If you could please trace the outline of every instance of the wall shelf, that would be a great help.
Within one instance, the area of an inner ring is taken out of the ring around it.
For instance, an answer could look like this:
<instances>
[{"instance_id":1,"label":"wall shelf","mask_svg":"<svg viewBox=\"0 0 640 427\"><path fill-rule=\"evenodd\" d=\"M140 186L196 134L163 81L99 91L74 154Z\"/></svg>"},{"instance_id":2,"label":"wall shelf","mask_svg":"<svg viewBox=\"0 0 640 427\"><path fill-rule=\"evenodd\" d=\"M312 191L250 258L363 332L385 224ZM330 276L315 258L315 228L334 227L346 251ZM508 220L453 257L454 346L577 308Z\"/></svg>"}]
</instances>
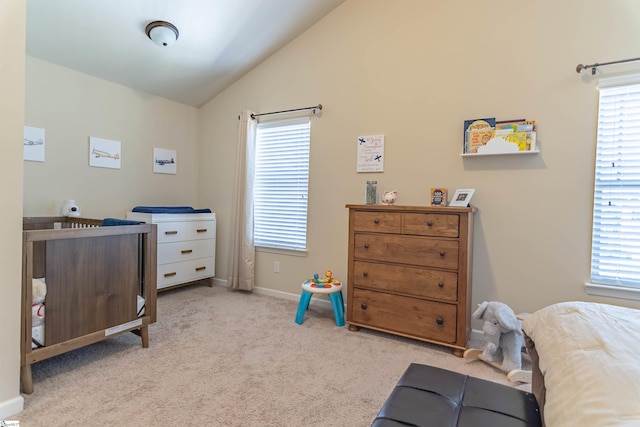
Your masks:
<instances>
[{"instance_id":1,"label":"wall shelf","mask_svg":"<svg viewBox=\"0 0 640 427\"><path fill-rule=\"evenodd\" d=\"M536 150L523 151L509 152L500 152L478 153L461 153L460 156L463 157L469 157L490 156L513 155L539 154L540 150L536 149Z\"/></svg>"}]
</instances>

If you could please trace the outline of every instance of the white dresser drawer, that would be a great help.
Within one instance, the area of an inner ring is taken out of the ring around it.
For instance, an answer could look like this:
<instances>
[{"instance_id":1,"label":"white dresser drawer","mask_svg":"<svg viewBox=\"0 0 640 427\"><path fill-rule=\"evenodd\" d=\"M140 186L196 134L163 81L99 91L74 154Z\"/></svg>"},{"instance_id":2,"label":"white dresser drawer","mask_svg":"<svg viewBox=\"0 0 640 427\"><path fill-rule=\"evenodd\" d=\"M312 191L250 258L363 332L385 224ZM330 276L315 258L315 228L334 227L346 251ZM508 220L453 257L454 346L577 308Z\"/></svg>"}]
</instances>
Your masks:
<instances>
[{"instance_id":1,"label":"white dresser drawer","mask_svg":"<svg viewBox=\"0 0 640 427\"><path fill-rule=\"evenodd\" d=\"M215 221L196 221L186 222L183 221L179 222L162 222L157 224L157 230L158 243L175 242L189 240L210 239L215 237Z\"/></svg>"},{"instance_id":2,"label":"white dresser drawer","mask_svg":"<svg viewBox=\"0 0 640 427\"><path fill-rule=\"evenodd\" d=\"M213 257L196 259L183 262L158 265L157 270L157 286L159 289L181 283L197 280L214 276L215 272L215 262Z\"/></svg>"},{"instance_id":3,"label":"white dresser drawer","mask_svg":"<svg viewBox=\"0 0 640 427\"><path fill-rule=\"evenodd\" d=\"M157 245L157 264L159 265L190 260L200 258L211 257L215 255L215 239L208 239L206 240L198 240L184 241L172 243L162 243Z\"/></svg>"}]
</instances>

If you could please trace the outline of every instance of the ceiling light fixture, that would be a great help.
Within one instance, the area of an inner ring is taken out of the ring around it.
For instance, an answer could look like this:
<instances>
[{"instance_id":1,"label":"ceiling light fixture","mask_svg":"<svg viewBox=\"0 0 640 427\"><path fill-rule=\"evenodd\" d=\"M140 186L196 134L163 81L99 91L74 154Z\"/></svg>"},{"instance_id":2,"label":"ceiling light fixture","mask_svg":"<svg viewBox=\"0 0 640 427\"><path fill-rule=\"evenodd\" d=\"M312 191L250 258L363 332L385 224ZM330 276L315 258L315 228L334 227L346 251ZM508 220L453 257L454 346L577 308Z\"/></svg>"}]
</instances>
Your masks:
<instances>
[{"instance_id":1,"label":"ceiling light fixture","mask_svg":"<svg viewBox=\"0 0 640 427\"><path fill-rule=\"evenodd\" d=\"M169 46L175 43L179 36L179 30L172 24L165 21L153 21L147 25L145 31L147 36L157 45L163 47Z\"/></svg>"}]
</instances>

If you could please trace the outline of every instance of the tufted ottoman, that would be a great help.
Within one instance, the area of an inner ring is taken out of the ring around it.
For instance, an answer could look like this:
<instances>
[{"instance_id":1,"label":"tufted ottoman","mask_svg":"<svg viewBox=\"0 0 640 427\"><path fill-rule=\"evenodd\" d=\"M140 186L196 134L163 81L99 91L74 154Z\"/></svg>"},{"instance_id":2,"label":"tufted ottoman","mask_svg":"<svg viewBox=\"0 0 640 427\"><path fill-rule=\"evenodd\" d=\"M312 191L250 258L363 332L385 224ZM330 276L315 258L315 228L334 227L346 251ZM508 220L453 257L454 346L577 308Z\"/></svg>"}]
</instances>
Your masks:
<instances>
[{"instance_id":1,"label":"tufted ottoman","mask_svg":"<svg viewBox=\"0 0 640 427\"><path fill-rule=\"evenodd\" d=\"M372 427L397 427L402 426L431 427L510 427L541 426L539 409L534 395L511 387L434 367L412 363L405 372L372 423Z\"/></svg>"}]
</instances>

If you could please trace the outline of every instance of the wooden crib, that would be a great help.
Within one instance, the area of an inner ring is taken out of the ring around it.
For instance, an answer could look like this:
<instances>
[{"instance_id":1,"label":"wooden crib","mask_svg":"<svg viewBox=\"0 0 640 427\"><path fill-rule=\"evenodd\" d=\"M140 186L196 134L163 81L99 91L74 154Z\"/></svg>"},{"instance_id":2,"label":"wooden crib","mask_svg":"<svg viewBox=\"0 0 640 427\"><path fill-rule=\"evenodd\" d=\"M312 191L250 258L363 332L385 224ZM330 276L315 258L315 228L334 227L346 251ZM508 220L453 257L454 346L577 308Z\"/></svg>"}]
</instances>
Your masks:
<instances>
[{"instance_id":1,"label":"wooden crib","mask_svg":"<svg viewBox=\"0 0 640 427\"><path fill-rule=\"evenodd\" d=\"M23 251L21 349L21 377L22 391L27 394L34 392L30 364L127 332L140 334L143 348L148 347L148 325L156 321L156 224L101 226L102 220L62 217L24 217L23 222ZM32 278L45 278L47 290L45 303L44 328L44 347L32 348ZM138 315L138 296L144 297L144 314Z\"/></svg>"}]
</instances>

